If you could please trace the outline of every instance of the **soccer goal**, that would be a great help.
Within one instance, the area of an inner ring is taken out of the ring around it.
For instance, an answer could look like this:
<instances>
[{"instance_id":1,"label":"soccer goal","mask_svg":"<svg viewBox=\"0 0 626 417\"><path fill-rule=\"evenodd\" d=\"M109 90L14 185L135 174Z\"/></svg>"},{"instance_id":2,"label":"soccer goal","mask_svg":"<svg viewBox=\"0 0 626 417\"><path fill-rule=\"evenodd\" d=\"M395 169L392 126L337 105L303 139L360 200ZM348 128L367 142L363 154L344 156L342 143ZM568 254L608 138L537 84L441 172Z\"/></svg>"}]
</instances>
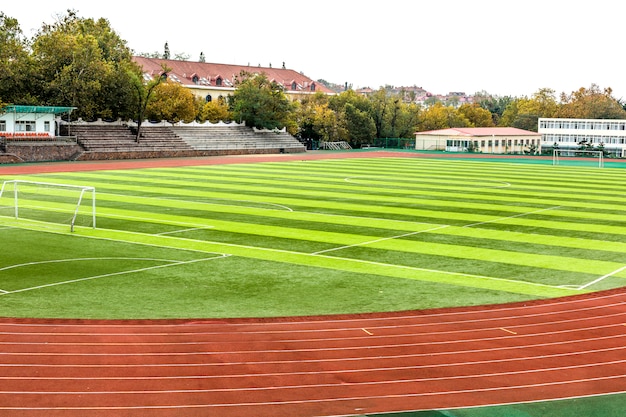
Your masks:
<instances>
[{"instance_id":1,"label":"soccer goal","mask_svg":"<svg viewBox=\"0 0 626 417\"><path fill-rule=\"evenodd\" d=\"M26 219L54 223L68 224L72 233L76 226L96 228L96 192L94 187L19 180L5 180L0 191L0 215L13 217L17 219Z\"/></svg>"},{"instance_id":2,"label":"soccer goal","mask_svg":"<svg viewBox=\"0 0 626 417\"><path fill-rule=\"evenodd\" d=\"M597 166L600 168L604 167L604 152L600 150L589 150L567 149L553 149L553 165L562 165L562 162L567 161L569 165L583 165L593 160L593 166Z\"/></svg>"}]
</instances>

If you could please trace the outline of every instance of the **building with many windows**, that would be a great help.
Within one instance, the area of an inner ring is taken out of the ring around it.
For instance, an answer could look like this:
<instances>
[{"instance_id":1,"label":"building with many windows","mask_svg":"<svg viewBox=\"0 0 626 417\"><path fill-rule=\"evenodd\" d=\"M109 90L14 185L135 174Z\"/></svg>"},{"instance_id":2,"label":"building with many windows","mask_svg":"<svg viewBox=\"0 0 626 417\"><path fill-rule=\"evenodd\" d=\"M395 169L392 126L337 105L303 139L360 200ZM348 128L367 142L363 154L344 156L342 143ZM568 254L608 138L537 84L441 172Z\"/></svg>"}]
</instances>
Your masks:
<instances>
[{"instance_id":1,"label":"building with many windows","mask_svg":"<svg viewBox=\"0 0 626 417\"><path fill-rule=\"evenodd\" d=\"M608 155L616 157L626 157L626 120L617 119L576 119L554 118L540 118L538 124L538 131L541 135L541 142L544 149L554 148L565 149L603 149Z\"/></svg>"},{"instance_id":2,"label":"building with many windows","mask_svg":"<svg viewBox=\"0 0 626 417\"><path fill-rule=\"evenodd\" d=\"M253 74L265 74L269 80L283 86L285 94L293 100L319 92L327 94L336 94L324 85L296 71L285 68L284 63L281 68L224 64L175 60L134 56L132 60L142 68L145 80L149 81L157 77L165 76L169 80L177 83L191 90L194 95L202 98L207 102L224 99L235 91L236 79L242 71ZM164 65L169 70L166 74L162 73Z\"/></svg>"},{"instance_id":3,"label":"building with many windows","mask_svg":"<svg viewBox=\"0 0 626 417\"><path fill-rule=\"evenodd\" d=\"M508 154L534 154L540 152L540 135L536 132L510 127L470 127L466 128L452 128L430 131L416 132L416 150L441 150L451 152L469 152Z\"/></svg>"}]
</instances>

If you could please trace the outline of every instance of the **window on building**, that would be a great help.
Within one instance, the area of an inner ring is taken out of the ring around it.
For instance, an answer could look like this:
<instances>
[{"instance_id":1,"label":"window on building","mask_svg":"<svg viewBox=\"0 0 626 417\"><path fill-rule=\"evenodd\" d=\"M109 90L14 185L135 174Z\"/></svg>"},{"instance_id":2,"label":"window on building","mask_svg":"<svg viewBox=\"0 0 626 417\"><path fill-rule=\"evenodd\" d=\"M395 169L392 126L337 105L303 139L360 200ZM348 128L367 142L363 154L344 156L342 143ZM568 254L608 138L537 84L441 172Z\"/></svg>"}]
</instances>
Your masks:
<instances>
[{"instance_id":1,"label":"window on building","mask_svg":"<svg viewBox=\"0 0 626 417\"><path fill-rule=\"evenodd\" d=\"M297 84L294 80L294 82L292 82L291 87L292 90L296 90L297 88Z\"/></svg>"},{"instance_id":2,"label":"window on building","mask_svg":"<svg viewBox=\"0 0 626 417\"><path fill-rule=\"evenodd\" d=\"M205 97L205 100L208 104L208 102L212 102L212 97L210 94Z\"/></svg>"},{"instance_id":3,"label":"window on building","mask_svg":"<svg viewBox=\"0 0 626 417\"><path fill-rule=\"evenodd\" d=\"M495 145L496 147L499 146L499 140L495 140Z\"/></svg>"},{"instance_id":4,"label":"window on building","mask_svg":"<svg viewBox=\"0 0 626 417\"><path fill-rule=\"evenodd\" d=\"M6 132L6 121L4 120L0 120L0 132Z\"/></svg>"},{"instance_id":5,"label":"window on building","mask_svg":"<svg viewBox=\"0 0 626 417\"><path fill-rule=\"evenodd\" d=\"M314 92L316 88L315 83L312 83L310 87L310 89L313 93Z\"/></svg>"},{"instance_id":6,"label":"window on building","mask_svg":"<svg viewBox=\"0 0 626 417\"><path fill-rule=\"evenodd\" d=\"M222 86L223 82L223 79L220 77L219 76L216 80L216 86Z\"/></svg>"},{"instance_id":7,"label":"window on building","mask_svg":"<svg viewBox=\"0 0 626 417\"><path fill-rule=\"evenodd\" d=\"M44 131L46 132L50 132L50 125L51 127L50 121L45 121L44 124Z\"/></svg>"},{"instance_id":8,"label":"window on building","mask_svg":"<svg viewBox=\"0 0 626 417\"><path fill-rule=\"evenodd\" d=\"M199 84L199 77L197 76L193 76L192 78L192 82L195 84Z\"/></svg>"},{"instance_id":9,"label":"window on building","mask_svg":"<svg viewBox=\"0 0 626 417\"><path fill-rule=\"evenodd\" d=\"M15 130L18 132L35 132L36 130L36 125L35 121L30 121L24 120L26 121L16 121L15 124Z\"/></svg>"}]
</instances>

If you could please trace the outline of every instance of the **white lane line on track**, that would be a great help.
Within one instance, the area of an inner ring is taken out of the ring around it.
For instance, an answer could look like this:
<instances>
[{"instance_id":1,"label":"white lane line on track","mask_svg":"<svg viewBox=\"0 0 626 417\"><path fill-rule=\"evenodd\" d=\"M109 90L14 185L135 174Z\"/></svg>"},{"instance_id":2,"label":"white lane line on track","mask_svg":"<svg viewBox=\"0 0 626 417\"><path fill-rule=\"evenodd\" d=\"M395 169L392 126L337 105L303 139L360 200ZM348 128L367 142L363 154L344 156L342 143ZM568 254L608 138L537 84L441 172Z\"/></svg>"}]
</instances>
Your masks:
<instances>
[{"instance_id":1,"label":"white lane line on track","mask_svg":"<svg viewBox=\"0 0 626 417\"><path fill-rule=\"evenodd\" d=\"M462 307L448 309L444 312L407 315L388 315L371 317L361 316L354 318L342 318L315 320L288 321L267 319L263 321L246 320L240 321L236 319L216 318L217 324L211 323L210 319L190 319L181 323L161 324L149 324L99 323L97 328L121 328L144 329L159 328L166 329L188 327L208 327L215 326L222 327L226 325L236 331L236 327L300 326L307 325L316 325L334 323L367 323L379 321L390 321L394 322L411 319L439 319L443 317L480 315L540 309L551 307L555 309L544 313L525 315L500 316L500 318L507 318L516 319L521 317L547 315L563 313L568 306L578 304L586 304L615 298L619 299L615 303L608 306L626 306L626 292L617 292L603 293L598 293L586 294L582 297L578 296L571 298L558 298L540 302L532 301L527 304L515 303L511 305L504 304L498 307L466 309ZM94 327L85 324L67 323L62 319L49 321L45 323L26 322L3 322L0 317L0 327L43 327L68 328L82 328L88 331ZM604 304L569 311L581 311L599 308L605 308ZM497 319L495 318L465 320L469 322ZM283 332L299 332L311 330L286 330Z\"/></svg>"},{"instance_id":2,"label":"white lane line on track","mask_svg":"<svg viewBox=\"0 0 626 417\"><path fill-rule=\"evenodd\" d=\"M526 338L577 332L582 330L576 329L520 336L516 335L500 336L496 337L455 340L430 341L415 343L404 343L332 347L287 349L241 350L230 350L226 351L218 350L210 351L164 352L134 353L104 353L54 352L0 352L0 358L16 356L41 357L62 357L66 356L75 357L174 357L196 356L237 355L281 354L323 352L363 351L385 350L395 348L412 348L422 346L442 345L447 346L455 344L481 343L488 342L508 340L518 341ZM588 339L568 339L557 342L521 345L504 346L500 349L518 349L548 345L555 346L586 342L590 340L599 340L615 338L626 340L626 334L622 334ZM615 327L615 324L610 326L599 326L585 329L594 331L608 327ZM460 351L430 352L430 356L447 353L455 353Z\"/></svg>"},{"instance_id":3,"label":"white lane line on track","mask_svg":"<svg viewBox=\"0 0 626 417\"><path fill-rule=\"evenodd\" d=\"M26 376L0 376L0 380L49 380L53 381L60 380L120 380L153 380L220 379L288 376L299 376L327 374L360 373L387 371L436 369L450 367L482 365L487 364L497 364L519 362L530 360L541 360L563 358L570 358L574 356L589 355L593 354L598 355L624 350L626 346L617 347L534 356L523 356L511 358L456 362L435 363L426 365L412 365L391 367L349 368L322 370L279 372L247 374L209 374L205 373L194 375L125 376L91 377L51 377L30 375ZM247 365L251 364L258 365L258 362L250 363L246 362L238 363L229 363L225 362L217 364L206 364L207 366L218 365L223 367L228 366ZM376 358L381 360L408 359L414 355L400 355L391 357L382 356ZM176 364L178 368L186 366L192 368L203 365L191 364ZM306 361L290 361L290 363L306 363ZM21 365L14 365L10 368L17 368ZM361 360L371 360L371 358L361 358ZM26 367L34 367L35 365L30 364ZM155 367L162 368L163 364ZM150 364L144 367L152 367ZM122 364L117 366L124 367Z\"/></svg>"},{"instance_id":4,"label":"white lane line on track","mask_svg":"<svg viewBox=\"0 0 626 417\"><path fill-rule=\"evenodd\" d=\"M479 374L458 375L433 377L356 382L338 381L334 383L290 385L280 385L245 387L236 387L204 389L125 390L94 391L22 391L0 390L0 395L107 395L130 394L157 394L180 393L204 393L227 392L293 390L309 388L356 387L374 385L400 385L411 383L452 381L465 379L488 378L525 375L563 371L579 370L592 367L596 372L598 367L617 365L626 363L626 359L613 361L592 363L580 365L533 369L505 372L494 372ZM621 376L626 378L626 374Z\"/></svg>"},{"instance_id":5,"label":"white lane line on track","mask_svg":"<svg viewBox=\"0 0 626 417\"><path fill-rule=\"evenodd\" d=\"M619 379L626 379L626 375L620 374L610 376L541 383L492 387L488 388L441 391L430 392L363 396L294 400L238 403L224 403L177 405L148 405L126 406L82 406L70 407L66 406L56 407L50 407L0 406L0 410L20 410L24 411L45 410L118 410L151 409L185 409L263 406L297 404L340 402L391 399L404 399L433 396L471 394L491 392L541 388L561 386L573 384L586 384ZM626 390L620 389L607 393L622 393ZM551 400L547 398L543 401Z\"/></svg>"},{"instance_id":6,"label":"white lane line on track","mask_svg":"<svg viewBox=\"0 0 626 417\"><path fill-rule=\"evenodd\" d=\"M240 334L252 335L257 334L269 335L274 334L326 333L351 332L362 328L360 321L353 327L321 328L278 330L271 330L265 329L250 331L231 330L218 332L214 331L194 331L147 333L148 332L139 333L135 332L129 333L93 332L94 326L80 325L86 332L61 332L57 330L53 332L14 331L14 332L0 330L1 335L30 335L53 336L108 336L113 337L136 336L179 336L202 335L231 335L235 331ZM508 317L502 316L465 320L428 322L421 323L386 325L375 325L367 326L369 330L401 329L435 327L464 324L481 323L506 320L510 322L525 319L556 315L570 315L581 312L589 313L595 310L605 311L613 307L623 308L626 302L618 302L616 303L593 306L567 310L559 310ZM159 325L147 326L111 325L98 323L97 328L153 328ZM179 329L188 328L190 323L160 326L169 329L172 325ZM617 316L623 314L621 312L608 315L602 315L594 314L594 319ZM546 325L564 322L563 320L554 321L543 321L534 325ZM0 329L4 327L14 328L16 323L0 323ZM533 325L534 324L516 324L511 327L521 327ZM257 323L248 323L247 327L256 326ZM34 327L48 327L51 325L36 325ZM282 322L274 322L275 325L280 326ZM75 327L79 325L66 325L65 327ZM23 324L19 327L28 327L28 324ZM575 321L579 319L571 319L568 321ZM52 323L55 328L60 327ZM322 325L328 322L321 321ZM222 328L224 323L219 323ZM398 318L393 321L402 320ZM351 322L356 320L345 320ZM362 322L370 321L366 319Z\"/></svg>"},{"instance_id":7,"label":"white lane line on track","mask_svg":"<svg viewBox=\"0 0 626 417\"><path fill-rule=\"evenodd\" d=\"M340 329L346 333L357 333L364 332L369 335L368 340L379 339L449 335L457 335L465 333L490 332L504 331L512 335L520 334L509 328L521 329L531 327L542 327L589 321L588 317L582 317L563 320L545 322L521 324L509 323L508 328L496 326L443 331L424 331L408 333L400 333L374 334L369 330L400 329L408 329L414 327L431 327L432 324L416 326L411 325L401 326L371 327L367 330L363 328L352 328ZM69 342L54 342L47 339L45 341L24 343L16 341L0 341L0 345L10 345L83 346L166 346L204 344L210 343L211 345L244 343L248 343L252 340L243 339L239 342L227 341L158 342L79 342L75 341ZM89 338L96 336L113 337L163 337L215 335L214 333L159 333L155 334L145 333L118 333L114 334L104 333L70 333L40 332L36 333L4 332L0 331L0 336L7 335L50 336L74 337L78 336ZM282 344L356 340L363 340L363 335L357 336L324 337L300 339L252 339L257 343L278 343ZM616 318L622 316L626 316L626 311L594 317L596 322L602 319ZM609 323L601 326L597 325L590 329L594 330L624 325L622 321L618 323ZM555 331L539 332L518 335L522 337L547 334L554 334L564 330ZM589 327L578 327L568 331L580 331L589 330ZM316 329L307 331L309 333L323 333L323 330ZM432 323L436 327L444 327L446 323L438 324ZM255 332L259 334L266 335L271 333ZM499 320L508 320L504 317ZM333 333L338 333L335 328ZM457 340L462 342L463 338Z\"/></svg>"}]
</instances>

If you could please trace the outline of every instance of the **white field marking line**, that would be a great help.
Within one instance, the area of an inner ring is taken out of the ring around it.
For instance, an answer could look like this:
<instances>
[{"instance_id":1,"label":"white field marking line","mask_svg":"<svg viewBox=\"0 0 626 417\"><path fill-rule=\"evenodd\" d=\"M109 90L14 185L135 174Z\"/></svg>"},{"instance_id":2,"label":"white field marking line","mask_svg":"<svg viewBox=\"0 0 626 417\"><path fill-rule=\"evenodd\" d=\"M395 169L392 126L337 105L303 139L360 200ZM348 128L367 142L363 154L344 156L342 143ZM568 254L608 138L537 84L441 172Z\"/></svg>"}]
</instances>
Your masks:
<instances>
[{"instance_id":1,"label":"white field marking line","mask_svg":"<svg viewBox=\"0 0 626 417\"><path fill-rule=\"evenodd\" d=\"M386 263L349 258L340 257L318 254L313 256L319 256L328 258L334 260L341 260L372 265L397 268L402 269L440 274L445 275L461 276L464 277L482 279L490 281L496 281L520 284L545 288L559 288L559 287L551 285L539 283L516 280L504 278L491 277L487 276L473 274L469 274L451 271L446 271L424 268L401 265L390 264ZM449 227L447 226L442 226L438 228Z\"/></svg>"},{"instance_id":2,"label":"white field marking line","mask_svg":"<svg viewBox=\"0 0 626 417\"><path fill-rule=\"evenodd\" d=\"M368 245L384 241L397 239L418 234L428 232L445 228L450 227L449 225L444 225L432 228L403 234L389 237L382 238L350 245L347 245L311 253L311 255L318 255L329 252L344 249L355 247Z\"/></svg>"},{"instance_id":3,"label":"white field marking line","mask_svg":"<svg viewBox=\"0 0 626 417\"><path fill-rule=\"evenodd\" d=\"M159 233L153 234L156 236L174 234L183 233L191 231L201 230L205 230L210 229L215 227L213 226L207 226L205 227L199 227L183 229L166 232Z\"/></svg>"},{"instance_id":4,"label":"white field marking line","mask_svg":"<svg viewBox=\"0 0 626 417\"><path fill-rule=\"evenodd\" d=\"M545 288L557 288L559 287L540 283L528 282L516 280L476 275L467 274L449 271L434 270L430 269L383 263L358 259L329 256L321 254L316 255L293 251L265 248L254 247L246 245L227 243L221 243L212 242L221 246L226 246L242 248L249 248L257 250L262 250L277 253L286 253L307 256L319 256L334 260L344 260L352 262L380 266L404 269L418 271L466 277L520 284L535 286ZM81 235L82 237L99 239L118 242L120 240L101 237L87 236ZM146 234L135 232L127 231L124 233L140 235ZM132 218L125 216L110 216L121 218ZM438 226L438 228L450 227L448 224L443 226ZM189 250L187 249L175 248L179 250ZM152 245L158 247L162 247L159 245ZM414 234L419 232L411 232Z\"/></svg>"},{"instance_id":5,"label":"white field marking line","mask_svg":"<svg viewBox=\"0 0 626 417\"><path fill-rule=\"evenodd\" d=\"M128 257L90 257L88 258L72 258L49 260L31 262L19 264L11 265L6 267L0 268L0 272L3 271L23 267L43 264L60 263L82 261L112 260L129 260L150 261L167 262L171 263L180 262L177 260L173 260L157 258L150 258Z\"/></svg>"},{"instance_id":6,"label":"white field marking line","mask_svg":"<svg viewBox=\"0 0 626 417\"><path fill-rule=\"evenodd\" d=\"M532 369L504 372L495 372L479 374L455 375L450 376L387 380L354 382L340 381L333 383L286 385L258 386L254 387L201 389L174 389L162 390L158 389L148 390L119 390L97 391L20 391L0 390L0 394L47 395L100 395L133 394L176 393L206 393L229 392L280 391L308 388L321 388L353 386L354 387L376 385L382 386L412 384L426 382L442 382L460 380L470 380L478 378L490 378L508 376L533 375L543 373L550 373L558 371L577 370L591 367L616 365L626 363L626 359L603 362L598 362L579 365Z\"/></svg>"},{"instance_id":7,"label":"white field marking line","mask_svg":"<svg viewBox=\"0 0 626 417\"><path fill-rule=\"evenodd\" d=\"M502 181L484 180L484 182L489 182L502 184L495 186L476 186L471 184L467 186L460 186L460 188L490 189L497 189L510 187L511 183L506 182ZM367 179L376 178L378 177L357 176L348 177L344 178L344 181L350 183L360 185L371 185L371 182L363 181L359 181L359 179ZM438 183L431 182L427 184L434 186Z\"/></svg>"},{"instance_id":8,"label":"white field marking line","mask_svg":"<svg viewBox=\"0 0 626 417\"><path fill-rule=\"evenodd\" d=\"M144 199L151 199L156 200L171 201L190 202L196 204L216 205L240 207L239 205L209 202L205 201L191 200L183 198L163 197L146 196L134 195L130 195L114 193L99 193L103 194L124 197L130 197ZM212 198L212 200L229 202L230 201L248 203L253 203L259 205L265 205L277 207L286 211L294 211L289 207L284 205L273 203L259 201L247 200L241 200ZM259 208L252 206L245 206L251 208Z\"/></svg>"},{"instance_id":9,"label":"white field marking line","mask_svg":"<svg viewBox=\"0 0 626 417\"><path fill-rule=\"evenodd\" d=\"M220 256L216 256L216 257L200 259L188 261L180 261L168 264L136 269L127 271L116 272L116 273L105 274L58 282L16 290L0 294L1 295L12 294L35 290L44 288L57 286L91 280L115 276L123 275L152 270L174 266L184 265L199 262L225 258L232 255L223 254Z\"/></svg>"},{"instance_id":10,"label":"white field marking line","mask_svg":"<svg viewBox=\"0 0 626 417\"><path fill-rule=\"evenodd\" d=\"M484 388L442 391L433 391L417 393L340 397L313 399L266 401L260 402L226 403L197 404L179 405L142 405L120 406L88 406L36 407L14 406L1 406L0 410L19 410L23 411L46 410L125 410L148 409L182 409L223 408L260 406L308 404L313 403L328 403L371 400L380 399L400 399L444 396L490 392L519 390L540 388L552 386L560 386L576 384L586 384L626 378L624 374L588 378L540 383L503 386ZM605 392L605 394L617 392L623 392L623 390ZM31 392L24 392L24 394L39 394ZM69 396L73 392L64 392ZM179 391L162 391L166 393ZM546 398L542 401L550 400Z\"/></svg>"},{"instance_id":11,"label":"white field marking line","mask_svg":"<svg viewBox=\"0 0 626 417\"><path fill-rule=\"evenodd\" d=\"M208 356L230 354L259 354L307 352L320 352L365 351L382 350L396 348L413 348L423 346L465 344L471 343L516 340L540 336L573 333L584 331L605 329L616 325L607 325L605 326L597 326L581 329L571 329L546 333L536 333L524 335L507 335L458 340L428 341L413 343L401 343L355 346L308 348L286 349L242 350L204 350L177 352L116 353L79 353L57 352L0 352L0 357L19 356L51 356L62 357L66 356L85 357L163 357ZM549 345L554 346L566 344L579 343L584 341L620 338L626 338L625 333L615 336L609 336L587 339L573 339L543 344L542 343L516 346L506 346L501 348L476 350L480 351L508 350ZM425 355L432 356L444 354L455 354L468 351L449 351L445 352L432 352Z\"/></svg>"},{"instance_id":12,"label":"white field marking line","mask_svg":"<svg viewBox=\"0 0 626 417\"><path fill-rule=\"evenodd\" d=\"M363 328L326 329L314 329L297 332L291 332L287 334L300 333L323 333L329 331L334 333L339 332L358 334L362 331L371 336L371 339L387 339L391 337L395 339L418 336L449 335L456 335L465 333L486 332L495 332L506 329L498 326L492 327L446 331L419 331L415 333L375 334ZM47 346L56 345L60 346L67 345L104 346L144 346L191 345L204 344L208 342L150 342L134 343L112 342L103 343L83 342L51 342L46 340L41 342L0 342L0 345L38 345L43 344ZM135 336L137 333L91 333L27 332L8 332L0 331L0 335L59 336L65 337L72 336L101 336L118 337ZM364 336L345 336L341 337L323 337L303 339L273 339L255 340L258 342L288 344L292 343L361 340ZM537 327L567 324L583 321L588 321L588 317L536 323L520 324L512 324L506 327L518 329L529 327ZM222 334L232 334L233 332L179 332L175 333L140 333L144 337L181 336L202 336ZM396 329L400 328L405 329L416 327L421 328L435 326L440 327L449 324L462 324L463 322L451 323L431 323L425 326L417 325L367 327L371 330ZM623 323L615 324L609 323L600 326L577 328L568 331L580 331L604 329L623 325ZM594 316L594 320L614 318L624 316L626 312L622 312L599 316ZM265 335L286 333L284 332L271 332L255 331L244 334L260 334ZM520 334L520 337L543 335L543 333ZM232 340L222 342L212 342L212 344L232 344ZM549 334L557 334L563 331L550 331ZM519 334L509 330L509 334ZM499 320L507 320L505 317Z\"/></svg>"},{"instance_id":13,"label":"white field marking line","mask_svg":"<svg viewBox=\"0 0 626 417\"><path fill-rule=\"evenodd\" d=\"M97 377L75 377L17 376L0 376L0 380L44 380L48 381L63 380L91 380L95 381L102 380L180 380L197 379L201 380L214 379L227 379L287 376L299 376L329 374L351 374L407 370L439 369L443 367L455 367L502 363L519 362L529 360L543 360L578 355L601 354L625 349L624 346L610 348L584 351L580 352L570 352L547 355L521 357L489 360L458 362L424 365L412 365L389 367L357 368L345 368L330 370L321 370L286 372L273 372L242 374L228 374L224 375L216 374L174 375L170 374L150 376L119 376ZM254 364L249 362L231 363L199 364L176 364L171 367L223 366L248 365ZM284 361L282 364L300 364L301 361ZM381 356L381 360L397 359L398 357L389 357ZM399 355L406 359L411 358L411 355ZM11 364L11 367L18 367L20 364ZM164 367L164 363L153 366ZM29 363L28 367L38 366ZM596 364L607 364L607 362L599 362ZM253 362L256 366L263 363ZM126 367L122 364L114 366ZM572 369L579 366L571 365ZM152 367L153 365L145 365L145 367ZM341 361L340 358L333 361ZM66 367L73 365L62 365ZM359 360L366 360L365 357ZM586 362L583 366L587 366Z\"/></svg>"},{"instance_id":14,"label":"white field marking line","mask_svg":"<svg viewBox=\"0 0 626 417\"><path fill-rule=\"evenodd\" d=\"M626 269L626 265L610 273L598 278L597 279L579 287L574 289L581 290L582 290L602 281L605 279L610 277Z\"/></svg>"},{"instance_id":15,"label":"white field marking line","mask_svg":"<svg viewBox=\"0 0 626 417\"><path fill-rule=\"evenodd\" d=\"M504 220L511 219L542 212L546 211L553 210L563 207L562 205L558 205L560 206L555 206L547 208L537 210L529 212L521 213L514 215L495 219L481 222L474 223L462 226L464 228L472 227L490 223L498 222Z\"/></svg>"}]
</instances>

